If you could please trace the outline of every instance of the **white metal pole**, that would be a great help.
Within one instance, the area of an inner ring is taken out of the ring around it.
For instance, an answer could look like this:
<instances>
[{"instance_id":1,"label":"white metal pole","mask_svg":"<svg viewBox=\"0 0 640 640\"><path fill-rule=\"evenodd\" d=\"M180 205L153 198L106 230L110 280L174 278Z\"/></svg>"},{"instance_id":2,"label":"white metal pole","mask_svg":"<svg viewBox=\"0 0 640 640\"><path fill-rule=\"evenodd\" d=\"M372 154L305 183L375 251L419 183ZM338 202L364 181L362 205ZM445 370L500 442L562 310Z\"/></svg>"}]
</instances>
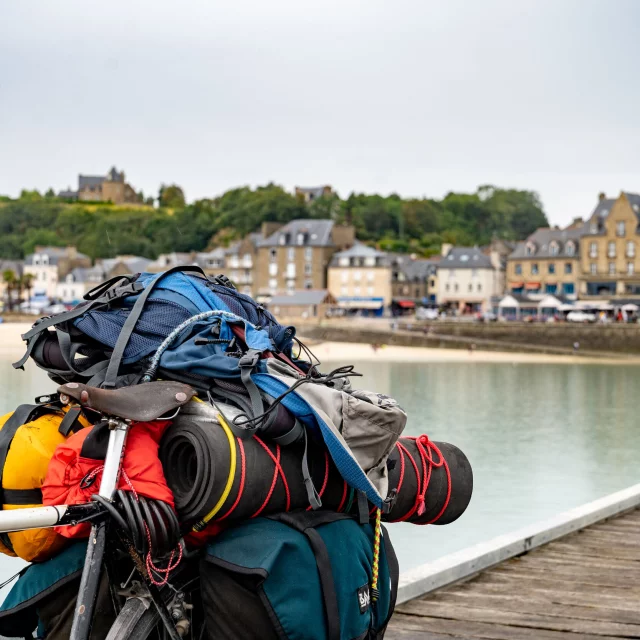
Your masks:
<instances>
[{"instance_id":1,"label":"white metal pole","mask_svg":"<svg viewBox=\"0 0 640 640\"><path fill-rule=\"evenodd\" d=\"M122 420L114 420L110 427L111 429L107 449L99 492L99 495L111 501L116 490L121 468L121 461L123 454L129 425Z\"/></svg>"}]
</instances>

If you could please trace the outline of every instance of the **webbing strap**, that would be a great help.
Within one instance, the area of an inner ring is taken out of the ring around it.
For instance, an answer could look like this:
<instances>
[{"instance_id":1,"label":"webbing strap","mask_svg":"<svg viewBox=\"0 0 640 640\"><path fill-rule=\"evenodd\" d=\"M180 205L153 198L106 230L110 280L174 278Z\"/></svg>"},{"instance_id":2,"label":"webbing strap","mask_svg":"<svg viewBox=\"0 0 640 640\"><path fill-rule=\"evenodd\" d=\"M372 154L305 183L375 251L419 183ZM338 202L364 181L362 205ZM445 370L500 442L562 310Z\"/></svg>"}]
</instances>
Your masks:
<instances>
[{"instance_id":1,"label":"webbing strap","mask_svg":"<svg viewBox=\"0 0 640 640\"><path fill-rule=\"evenodd\" d=\"M394 549L391 543L387 529L382 525L384 549L385 551L385 558L387 563L391 584L389 607L387 616L383 624L378 632L383 632L390 620L394 612L395 608L399 583L399 563Z\"/></svg>"},{"instance_id":2,"label":"webbing strap","mask_svg":"<svg viewBox=\"0 0 640 640\"><path fill-rule=\"evenodd\" d=\"M59 433L65 437L67 437L71 431L78 431L79 419L82 412L82 407L71 407L66 413L61 422L58 428Z\"/></svg>"},{"instance_id":3,"label":"webbing strap","mask_svg":"<svg viewBox=\"0 0 640 640\"><path fill-rule=\"evenodd\" d=\"M194 266L176 266L160 274L146 286L144 290L139 296L129 314L120 332L112 353L102 387L106 389L115 387L119 369L123 358L124 352L129 342L130 338L143 311L147 301L150 295L157 285L167 276L176 272L192 272L201 273L206 279L206 275L200 267Z\"/></svg>"},{"instance_id":4,"label":"webbing strap","mask_svg":"<svg viewBox=\"0 0 640 640\"><path fill-rule=\"evenodd\" d=\"M357 499L358 515L359 523L363 525L368 523L370 519L369 512L369 503L366 494L362 491L358 491Z\"/></svg>"},{"instance_id":5,"label":"webbing strap","mask_svg":"<svg viewBox=\"0 0 640 640\"><path fill-rule=\"evenodd\" d=\"M313 482L310 472L308 462L308 437L306 429L303 430L304 436L304 450L302 460L302 473L309 503L314 511L322 507L322 502Z\"/></svg>"},{"instance_id":6,"label":"webbing strap","mask_svg":"<svg viewBox=\"0 0 640 640\"><path fill-rule=\"evenodd\" d=\"M253 414L253 419L263 414L264 410L263 401L258 388L251 378L251 374L253 373L261 355L261 351L254 349L248 349L246 353L239 359L238 364L241 376L241 380L247 391L251 402Z\"/></svg>"},{"instance_id":7,"label":"webbing strap","mask_svg":"<svg viewBox=\"0 0 640 640\"><path fill-rule=\"evenodd\" d=\"M41 488L34 488L32 489L3 489L3 498L5 504L22 506L31 505L41 505L43 500Z\"/></svg>"},{"instance_id":8,"label":"webbing strap","mask_svg":"<svg viewBox=\"0 0 640 640\"><path fill-rule=\"evenodd\" d=\"M79 370L74 366L75 356L82 345L77 343L73 343L69 334L56 328L56 333L61 354L69 368L69 372L88 378L93 376L107 368L109 360L107 359L99 360L92 365ZM83 364L96 359L82 358Z\"/></svg>"}]
</instances>

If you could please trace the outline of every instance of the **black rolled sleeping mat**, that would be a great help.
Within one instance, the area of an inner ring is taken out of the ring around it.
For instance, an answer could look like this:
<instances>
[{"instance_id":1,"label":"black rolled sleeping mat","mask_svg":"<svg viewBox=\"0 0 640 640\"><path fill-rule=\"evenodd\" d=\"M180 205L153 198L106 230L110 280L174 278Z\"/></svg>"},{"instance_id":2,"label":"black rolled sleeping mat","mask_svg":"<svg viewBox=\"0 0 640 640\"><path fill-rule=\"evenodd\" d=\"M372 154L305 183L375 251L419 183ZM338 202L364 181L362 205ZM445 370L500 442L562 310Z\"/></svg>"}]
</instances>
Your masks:
<instances>
[{"instance_id":1,"label":"black rolled sleeping mat","mask_svg":"<svg viewBox=\"0 0 640 640\"><path fill-rule=\"evenodd\" d=\"M168 484L174 494L177 513L182 525L191 525L205 517L219 501L227 484L230 468L230 448L227 436L218 423L193 416L183 416L166 430L160 445L159 453ZM242 457L239 441L235 440L236 454L236 469L230 493L212 520L238 521L252 517L262 508L260 516L287 511L287 494L281 475L273 484L275 466L274 461L256 437L241 441L245 462L244 483L242 479ZM343 511L351 504L350 511L357 512L357 502L328 455L323 443L314 441L310 436L308 448L309 468L317 491L322 493L323 508ZM463 452L450 443L435 442L450 466L451 492L448 505L436 523L445 524L459 518L470 501L473 481L470 463ZM289 493L289 510L308 507L308 500L302 474L303 443L280 447L280 464L287 481ZM419 516L416 510L407 520L419 524L429 523L438 515L446 501L448 483L444 467L434 467L425 496L425 511ZM418 484L414 468L404 453L405 460L403 481L390 511L382 516L385 522L405 518L415 503ZM401 468L400 449L396 446L389 457L389 491L398 487ZM402 443L422 474L422 461L414 439L400 438ZM262 442L275 457L278 450L274 443L262 438ZM238 500L241 483L244 487Z\"/></svg>"}]
</instances>

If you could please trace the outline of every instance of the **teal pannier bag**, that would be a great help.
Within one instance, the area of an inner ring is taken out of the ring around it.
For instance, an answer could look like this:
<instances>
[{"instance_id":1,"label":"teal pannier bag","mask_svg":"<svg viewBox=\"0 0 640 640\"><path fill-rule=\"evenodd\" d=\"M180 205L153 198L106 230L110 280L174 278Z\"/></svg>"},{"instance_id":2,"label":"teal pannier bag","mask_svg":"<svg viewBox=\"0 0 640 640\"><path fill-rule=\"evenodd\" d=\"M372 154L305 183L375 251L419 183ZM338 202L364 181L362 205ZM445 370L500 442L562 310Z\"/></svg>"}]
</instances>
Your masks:
<instances>
[{"instance_id":1,"label":"teal pannier bag","mask_svg":"<svg viewBox=\"0 0 640 640\"><path fill-rule=\"evenodd\" d=\"M398 563L387 532L383 527L380 545L377 596L374 601L372 590L374 547L374 527L368 523L362 525L351 516L325 511L288 513L251 520L222 533L207 547L206 560L228 571L242 576L253 575L257 578L260 598L266 607L276 635L284 640L371 640L383 638L386 626L394 610L399 576Z\"/></svg>"}]
</instances>

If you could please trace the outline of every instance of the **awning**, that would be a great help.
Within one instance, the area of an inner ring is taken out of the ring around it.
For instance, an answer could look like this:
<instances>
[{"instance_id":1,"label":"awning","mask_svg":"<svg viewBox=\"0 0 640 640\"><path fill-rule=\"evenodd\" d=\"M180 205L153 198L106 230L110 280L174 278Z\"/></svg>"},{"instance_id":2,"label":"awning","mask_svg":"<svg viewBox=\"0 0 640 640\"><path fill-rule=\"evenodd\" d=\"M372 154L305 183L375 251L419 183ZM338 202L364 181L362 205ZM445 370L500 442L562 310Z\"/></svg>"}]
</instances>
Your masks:
<instances>
[{"instance_id":1,"label":"awning","mask_svg":"<svg viewBox=\"0 0 640 640\"><path fill-rule=\"evenodd\" d=\"M637 312L639 309L638 305L631 303L629 303L622 306L622 310L626 312Z\"/></svg>"},{"instance_id":2,"label":"awning","mask_svg":"<svg viewBox=\"0 0 640 640\"><path fill-rule=\"evenodd\" d=\"M530 290L536 290L540 289L540 283L538 282L530 282L525 284L525 289Z\"/></svg>"},{"instance_id":3,"label":"awning","mask_svg":"<svg viewBox=\"0 0 640 640\"><path fill-rule=\"evenodd\" d=\"M519 288L523 288L524 286L524 282L520 281L518 282L510 282L509 285L512 288L518 289Z\"/></svg>"},{"instance_id":4,"label":"awning","mask_svg":"<svg viewBox=\"0 0 640 640\"><path fill-rule=\"evenodd\" d=\"M414 308L415 306L415 302L411 300L399 300L396 302L399 307L404 308Z\"/></svg>"},{"instance_id":5,"label":"awning","mask_svg":"<svg viewBox=\"0 0 640 640\"><path fill-rule=\"evenodd\" d=\"M380 309L383 305L383 301L373 300L360 300L338 299L338 307L342 308L353 309Z\"/></svg>"}]
</instances>

